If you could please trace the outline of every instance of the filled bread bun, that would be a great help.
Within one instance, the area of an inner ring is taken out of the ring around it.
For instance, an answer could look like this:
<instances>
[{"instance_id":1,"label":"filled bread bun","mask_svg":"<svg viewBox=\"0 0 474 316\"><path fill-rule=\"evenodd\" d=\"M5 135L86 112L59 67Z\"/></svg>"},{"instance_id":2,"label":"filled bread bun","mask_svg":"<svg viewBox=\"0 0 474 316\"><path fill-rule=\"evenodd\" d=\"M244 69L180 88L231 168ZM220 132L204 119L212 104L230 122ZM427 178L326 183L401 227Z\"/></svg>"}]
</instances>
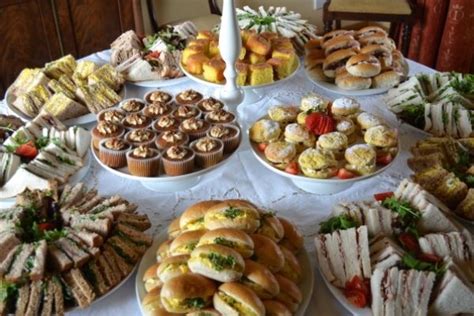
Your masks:
<instances>
[{"instance_id":1,"label":"filled bread bun","mask_svg":"<svg viewBox=\"0 0 474 316\"><path fill-rule=\"evenodd\" d=\"M323 46L326 55L329 55L334 52L343 49L352 49L356 51L360 50L360 45L358 41L354 39L354 37L350 35L343 35L336 37L324 43Z\"/></svg>"},{"instance_id":2,"label":"filled bread bun","mask_svg":"<svg viewBox=\"0 0 474 316\"><path fill-rule=\"evenodd\" d=\"M356 36L358 39L373 35L377 33L384 34L386 35L384 36L388 36L387 32L383 29L381 27L375 26L368 26L360 29L356 32Z\"/></svg>"},{"instance_id":3,"label":"filled bread bun","mask_svg":"<svg viewBox=\"0 0 474 316\"><path fill-rule=\"evenodd\" d=\"M244 285L237 283L225 283L220 286L213 299L214 304L214 308L218 310L222 315L231 316L265 316L265 308L262 302L254 292Z\"/></svg>"},{"instance_id":4,"label":"filled bread bun","mask_svg":"<svg viewBox=\"0 0 474 316\"><path fill-rule=\"evenodd\" d=\"M173 316L178 314L168 312L166 310L161 302L161 288L156 288L146 294L142 301L142 306L145 316Z\"/></svg>"},{"instance_id":5,"label":"filled bread bun","mask_svg":"<svg viewBox=\"0 0 474 316\"><path fill-rule=\"evenodd\" d=\"M267 213L263 213L261 219L261 226L258 228L257 233L268 237L277 243L284 237L284 229L281 223L277 217L273 213L269 212Z\"/></svg>"},{"instance_id":6,"label":"filled bread bun","mask_svg":"<svg viewBox=\"0 0 474 316\"><path fill-rule=\"evenodd\" d=\"M244 260L238 252L230 248L224 246L213 244L200 246L194 249L188 262L188 266L192 272L200 274L212 279L222 282L231 282L240 279L244 270Z\"/></svg>"},{"instance_id":7,"label":"filled bread bun","mask_svg":"<svg viewBox=\"0 0 474 316\"><path fill-rule=\"evenodd\" d=\"M281 302L293 312L296 312L303 299L303 295L297 285L292 281L282 276L277 274L275 276L280 288L280 292L275 299Z\"/></svg>"},{"instance_id":8,"label":"filled bread bun","mask_svg":"<svg viewBox=\"0 0 474 316\"><path fill-rule=\"evenodd\" d=\"M144 286L146 291L149 292L157 288L162 286L162 281L158 278L157 274L157 270L160 264L156 263L148 268L145 272L143 278Z\"/></svg>"},{"instance_id":9,"label":"filled bread bun","mask_svg":"<svg viewBox=\"0 0 474 316\"><path fill-rule=\"evenodd\" d=\"M278 217L283 227L284 231L284 238L281 240L280 245L285 247L293 253L296 254L304 247L304 238L294 224L285 218L281 217Z\"/></svg>"},{"instance_id":10,"label":"filled bread bun","mask_svg":"<svg viewBox=\"0 0 474 316\"><path fill-rule=\"evenodd\" d=\"M388 38L386 33L378 32L376 32L371 35L360 38L359 41L362 46L364 46L376 44L385 46L389 49L392 50L396 48L396 46L393 40L393 39Z\"/></svg>"},{"instance_id":11,"label":"filled bread bun","mask_svg":"<svg viewBox=\"0 0 474 316\"><path fill-rule=\"evenodd\" d=\"M181 232L180 225L180 218L178 217L171 221L170 225L168 227L167 231L169 239L173 239L177 237Z\"/></svg>"},{"instance_id":12,"label":"filled bread bun","mask_svg":"<svg viewBox=\"0 0 474 316\"><path fill-rule=\"evenodd\" d=\"M347 72L353 76L368 78L379 74L381 70L381 65L378 59L374 56L367 54L361 54L363 53L350 57L346 63L346 68Z\"/></svg>"},{"instance_id":13,"label":"filled bread bun","mask_svg":"<svg viewBox=\"0 0 474 316\"><path fill-rule=\"evenodd\" d=\"M197 247L210 244L216 244L224 246L231 248L240 253L243 258L247 258L252 256L254 252L254 246L253 241L248 234L243 231L237 229L227 228L222 228L206 232L201 238Z\"/></svg>"},{"instance_id":14,"label":"filled bread bun","mask_svg":"<svg viewBox=\"0 0 474 316\"><path fill-rule=\"evenodd\" d=\"M254 261L250 260L245 260L245 269L243 274L244 276L241 281L242 283L250 288L256 293L259 298L263 299L267 299L275 297L280 291L278 283L275 277L269 269L263 265Z\"/></svg>"},{"instance_id":15,"label":"filled bread bun","mask_svg":"<svg viewBox=\"0 0 474 316\"><path fill-rule=\"evenodd\" d=\"M344 35L353 35L354 33L354 31L350 30L345 30L341 29L339 30L335 30L327 33L323 35L322 42L322 44L336 37Z\"/></svg>"},{"instance_id":16,"label":"filled bread bun","mask_svg":"<svg viewBox=\"0 0 474 316\"><path fill-rule=\"evenodd\" d=\"M296 283L297 283L301 280L302 274L302 269L300 264L295 255L289 250L285 247L280 247L280 249L281 249L285 259L285 263L283 267L279 272L281 275L291 280Z\"/></svg>"},{"instance_id":17,"label":"filled bread bun","mask_svg":"<svg viewBox=\"0 0 474 316\"><path fill-rule=\"evenodd\" d=\"M330 78L334 78L336 75L336 70L341 67L345 67L345 65L348 59L353 56L357 54L354 50L350 49L342 49L344 50L339 50L327 56L323 64L323 71L326 76Z\"/></svg>"},{"instance_id":18,"label":"filled bread bun","mask_svg":"<svg viewBox=\"0 0 474 316\"><path fill-rule=\"evenodd\" d=\"M277 272L283 268L284 264L284 257L282 252L279 246L273 241L269 238L265 236L257 234L252 234L251 237L253 241L255 246L254 257L256 258L255 261L264 265L269 268L273 272Z\"/></svg>"},{"instance_id":19,"label":"filled bread bun","mask_svg":"<svg viewBox=\"0 0 474 316\"><path fill-rule=\"evenodd\" d=\"M291 311L283 304L280 302L276 300L264 300L263 303L265 307L266 313L267 316L291 316L293 315Z\"/></svg>"},{"instance_id":20,"label":"filled bread bun","mask_svg":"<svg viewBox=\"0 0 474 316\"><path fill-rule=\"evenodd\" d=\"M180 255L176 256L169 257L163 260L160 264L156 271L156 274L163 283L174 277L184 274L188 273L190 271L187 263L190 257L189 255Z\"/></svg>"},{"instance_id":21,"label":"filled bread bun","mask_svg":"<svg viewBox=\"0 0 474 316\"><path fill-rule=\"evenodd\" d=\"M372 84L374 88L390 88L394 87L398 84L400 83L401 77L399 72L393 70L389 70L381 73L373 78L373 82Z\"/></svg>"},{"instance_id":22,"label":"filled bread bun","mask_svg":"<svg viewBox=\"0 0 474 316\"><path fill-rule=\"evenodd\" d=\"M212 297L216 291L216 284L212 281L201 275L192 273L187 273L173 278L165 282L161 290L161 301L163 305L168 312L179 313L185 313L195 311L203 308L211 304Z\"/></svg>"},{"instance_id":23,"label":"filled bread bun","mask_svg":"<svg viewBox=\"0 0 474 316\"><path fill-rule=\"evenodd\" d=\"M171 239L169 240L167 240L161 244L159 246L157 250L156 255L157 262L160 262L166 258L170 256L170 246L173 240Z\"/></svg>"},{"instance_id":24,"label":"filled bread bun","mask_svg":"<svg viewBox=\"0 0 474 316\"><path fill-rule=\"evenodd\" d=\"M201 310L185 314L187 315L185 316L221 316L221 313L220 313L216 310L213 308L207 308Z\"/></svg>"},{"instance_id":25,"label":"filled bread bun","mask_svg":"<svg viewBox=\"0 0 474 316\"><path fill-rule=\"evenodd\" d=\"M360 51L360 53L371 55L379 59L382 68L388 67L392 65L392 53L390 49L385 46L377 44L372 44L374 45L370 45L363 47Z\"/></svg>"},{"instance_id":26,"label":"filled bread bun","mask_svg":"<svg viewBox=\"0 0 474 316\"><path fill-rule=\"evenodd\" d=\"M211 207L221 202L222 201L216 200L209 200L207 201L202 201L194 204L187 208L180 217L179 224L180 229L183 231L204 229L204 216L209 209Z\"/></svg>"},{"instance_id":27,"label":"filled bread bun","mask_svg":"<svg viewBox=\"0 0 474 316\"><path fill-rule=\"evenodd\" d=\"M170 245L169 251L170 255L175 256L185 254L190 254L194 249L198 243L201 237L207 231L203 230L195 230L193 231L188 231L182 233L174 239Z\"/></svg>"},{"instance_id":28,"label":"filled bread bun","mask_svg":"<svg viewBox=\"0 0 474 316\"><path fill-rule=\"evenodd\" d=\"M304 44L305 51L310 51L314 49L321 49L322 47L322 37L317 37L315 38L310 39Z\"/></svg>"},{"instance_id":29,"label":"filled bread bun","mask_svg":"<svg viewBox=\"0 0 474 316\"><path fill-rule=\"evenodd\" d=\"M345 70L336 75L335 82L338 87L345 90L361 90L368 89L371 87L372 83L372 79L370 78L366 78L355 76L353 76L350 74Z\"/></svg>"},{"instance_id":30,"label":"filled bread bun","mask_svg":"<svg viewBox=\"0 0 474 316\"><path fill-rule=\"evenodd\" d=\"M225 201L214 206L209 209L204 218L205 228L209 230L212 230L220 228L233 228L242 230L248 233L254 233L260 225L260 215L256 208L246 201L241 201L235 200L233 201Z\"/></svg>"}]
</instances>

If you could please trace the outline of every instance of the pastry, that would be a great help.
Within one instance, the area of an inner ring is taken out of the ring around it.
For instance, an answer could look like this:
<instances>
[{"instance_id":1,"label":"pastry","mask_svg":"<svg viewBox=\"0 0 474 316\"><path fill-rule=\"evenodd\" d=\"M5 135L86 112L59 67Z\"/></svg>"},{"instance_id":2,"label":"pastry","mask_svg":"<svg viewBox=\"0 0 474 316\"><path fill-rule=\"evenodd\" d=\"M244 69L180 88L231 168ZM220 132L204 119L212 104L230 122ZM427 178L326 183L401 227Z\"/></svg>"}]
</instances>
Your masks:
<instances>
[{"instance_id":1,"label":"pastry","mask_svg":"<svg viewBox=\"0 0 474 316\"><path fill-rule=\"evenodd\" d=\"M364 144L358 144L350 147L346 149L345 154L345 158L348 163L346 165L346 169L356 172L359 174L364 175L369 174L374 172L376 167L376 153L374 149L370 145Z\"/></svg>"},{"instance_id":2,"label":"pastry","mask_svg":"<svg viewBox=\"0 0 474 316\"><path fill-rule=\"evenodd\" d=\"M348 59L353 56L357 54L354 50L349 48L347 49L339 50L334 52L327 56L323 64L323 71L326 76L330 78L336 78L336 70L341 67L344 67Z\"/></svg>"},{"instance_id":3,"label":"pastry","mask_svg":"<svg viewBox=\"0 0 474 316\"><path fill-rule=\"evenodd\" d=\"M126 156L128 169L130 173L135 176L143 177L147 177L158 176L160 167L160 154L158 150L154 149L144 146L140 146L136 148L127 152Z\"/></svg>"},{"instance_id":4,"label":"pastry","mask_svg":"<svg viewBox=\"0 0 474 316\"><path fill-rule=\"evenodd\" d=\"M201 111L197 108L192 106L186 105L180 105L172 114L176 119L182 120L190 118L199 118L201 115Z\"/></svg>"},{"instance_id":5,"label":"pastry","mask_svg":"<svg viewBox=\"0 0 474 316\"><path fill-rule=\"evenodd\" d=\"M298 159L298 163L304 175L313 178L319 178L323 179L330 178L336 175L338 170L337 166L337 162L334 157L332 153L324 152L322 150L311 148L309 148L302 152Z\"/></svg>"},{"instance_id":6,"label":"pastry","mask_svg":"<svg viewBox=\"0 0 474 316\"><path fill-rule=\"evenodd\" d=\"M340 88L347 90L362 90L369 89L372 84L372 79L370 78L357 77L349 74L345 68L340 68L340 71L336 72L335 81L336 85Z\"/></svg>"},{"instance_id":7,"label":"pastry","mask_svg":"<svg viewBox=\"0 0 474 316\"><path fill-rule=\"evenodd\" d=\"M204 51L200 53L189 56L186 62L186 70L190 73L196 75L201 75L204 69L203 65L209 62L209 58L205 55Z\"/></svg>"},{"instance_id":8,"label":"pastry","mask_svg":"<svg viewBox=\"0 0 474 316\"><path fill-rule=\"evenodd\" d=\"M338 120L336 126L336 131L340 132L346 135L348 139L348 143L351 144L355 142L357 138L356 127L355 123L350 119L346 118L345 118Z\"/></svg>"},{"instance_id":9,"label":"pastry","mask_svg":"<svg viewBox=\"0 0 474 316\"><path fill-rule=\"evenodd\" d=\"M188 135L180 131L166 131L161 133L160 133L157 138L155 143L157 147L157 148L161 150L166 149L172 146L177 146L184 145L188 143L189 139Z\"/></svg>"},{"instance_id":10,"label":"pastry","mask_svg":"<svg viewBox=\"0 0 474 316\"><path fill-rule=\"evenodd\" d=\"M119 104L119 108L126 112L127 113L137 113L141 111L145 107L145 103L140 99L126 99Z\"/></svg>"},{"instance_id":11,"label":"pastry","mask_svg":"<svg viewBox=\"0 0 474 316\"><path fill-rule=\"evenodd\" d=\"M170 115L166 115L158 118L153 124L153 129L159 133L166 131L169 131L178 130L180 123L180 121L174 117Z\"/></svg>"},{"instance_id":12,"label":"pastry","mask_svg":"<svg viewBox=\"0 0 474 316\"><path fill-rule=\"evenodd\" d=\"M351 57L346 63L346 69L352 76L368 78L378 75L381 71L381 65L378 59L371 55L361 53Z\"/></svg>"},{"instance_id":13,"label":"pastry","mask_svg":"<svg viewBox=\"0 0 474 316\"><path fill-rule=\"evenodd\" d=\"M232 113L222 109L218 110L216 110L206 114L205 118L209 123L213 124L217 124L234 123L236 119L235 115Z\"/></svg>"},{"instance_id":14,"label":"pastry","mask_svg":"<svg viewBox=\"0 0 474 316\"><path fill-rule=\"evenodd\" d=\"M248 38L245 44L245 45L248 50L257 54L265 56L266 55L270 52L271 46L270 42L264 37L261 35L257 34L253 34L248 37Z\"/></svg>"},{"instance_id":15,"label":"pastry","mask_svg":"<svg viewBox=\"0 0 474 316\"><path fill-rule=\"evenodd\" d=\"M346 135L340 132L335 132L327 133L320 136L317 141L316 146L319 150L320 149L325 152L330 152L337 158L335 159L340 159L344 156L344 152L348 145L348 139Z\"/></svg>"},{"instance_id":16,"label":"pastry","mask_svg":"<svg viewBox=\"0 0 474 316\"><path fill-rule=\"evenodd\" d=\"M315 138L314 134L310 132L303 126L297 123L291 123L285 127L284 136L286 142L291 143L297 145L301 145L297 147L314 147L315 143Z\"/></svg>"},{"instance_id":17,"label":"pastry","mask_svg":"<svg viewBox=\"0 0 474 316\"><path fill-rule=\"evenodd\" d=\"M310 93L306 95L301 99L300 108L300 110L304 112L326 112L328 108L329 105L329 101L322 96L318 94L314 93Z\"/></svg>"},{"instance_id":18,"label":"pastry","mask_svg":"<svg viewBox=\"0 0 474 316\"><path fill-rule=\"evenodd\" d=\"M161 116L170 114L171 113L173 109L170 105L171 104L161 103L157 103L159 102L150 104L144 108L143 113L145 116L150 118L154 120Z\"/></svg>"},{"instance_id":19,"label":"pastry","mask_svg":"<svg viewBox=\"0 0 474 316\"><path fill-rule=\"evenodd\" d=\"M385 68L392 65L392 61L393 59L391 50L387 47L383 45L375 44L371 45L366 45L361 49L360 53L371 55L377 58L378 58L382 68Z\"/></svg>"},{"instance_id":20,"label":"pastry","mask_svg":"<svg viewBox=\"0 0 474 316\"><path fill-rule=\"evenodd\" d=\"M173 96L169 93L164 91L158 90L154 90L156 91L151 91L146 94L144 98L146 102L150 104L155 103L162 103L166 104L173 100Z\"/></svg>"},{"instance_id":21,"label":"pastry","mask_svg":"<svg viewBox=\"0 0 474 316\"><path fill-rule=\"evenodd\" d=\"M150 147L154 147L154 143L156 138L156 133L153 131L149 129L134 129L125 134L124 138L126 142L133 146L134 147L143 146Z\"/></svg>"},{"instance_id":22,"label":"pastry","mask_svg":"<svg viewBox=\"0 0 474 316\"><path fill-rule=\"evenodd\" d=\"M182 92L177 95L176 95L175 99L177 103L181 105L185 105L194 104L200 101L203 97L203 95L195 90L190 89Z\"/></svg>"},{"instance_id":23,"label":"pastry","mask_svg":"<svg viewBox=\"0 0 474 316\"><path fill-rule=\"evenodd\" d=\"M222 141L218 139L207 137L203 137L196 140L189 145L194 150L195 154L195 162L196 166L203 168L207 168L214 165L218 163L223 159L223 155L224 145Z\"/></svg>"},{"instance_id":24,"label":"pastry","mask_svg":"<svg viewBox=\"0 0 474 316\"><path fill-rule=\"evenodd\" d=\"M204 79L210 82L214 82L217 83L225 81L224 72L226 66L225 62L219 57L214 57L209 60L203 64L203 75Z\"/></svg>"},{"instance_id":25,"label":"pastry","mask_svg":"<svg viewBox=\"0 0 474 316\"><path fill-rule=\"evenodd\" d=\"M373 88L392 88L399 84L401 80L401 78L400 73L394 70L387 70L374 77L373 80L372 85L373 83Z\"/></svg>"},{"instance_id":26,"label":"pastry","mask_svg":"<svg viewBox=\"0 0 474 316\"><path fill-rule=\"evenodd\" d=\"M147 128L151 123L152 122L150 118L143 115L144 114L138 113L131 113L127 115L126 116L122 122L123 126L130 129L138 129Z\"/></svg>"},{"instance_id":27,"label":"pastry","mask_svg":"<svg viewBox=\"0 0 474 316\"><path fill-rule=\"evenodd\" d=\"M117 124L121 124L122 121L126 114L126 112L120 109L105 109L98 113L97 118L98 121L105 121Z\"/></svg>"},{"instance_id":28,"label":"pastry","mask_svg":"<svg viewBox=\"0 0 474 316\"><path fill-rule=\"evenodd\" d=\"M275 141L279 138L281 133L281 129L279 123L268 119L261 119L253 124L249 132L251 140L258 143L265 142L270 142Z\"/></svg>"},{"instance_id":29,"label":"pastry","mask_svg":"<svg viewBox=\"0 0 474 316\"><path fill-rule=\"evenodd\" d=\"M291 106L273 106L268 110L268 114L271 120L282 123L290 123L295 122L299 111L297 107Z\"/></svg>"},{"instance_id":30,"label":"pastry","mask_svg":"<svg viewBox=\"0 0 474 316\"><path fill-rule=\"evenodd\" d=\"M112 168L121 168L127 165L126 155L128 150L130 149L130 145L125 142L119 138L107 138L109 139L104 139L100 141L99 148L99 159L106 165Z\"/></svg>"},{"instance_id":31,"label":"pastry","mask_svg":"<svg viewBox=\"0 0 474 316\"><path fill-rule=\"evenodd\" d=\"M232 124L217 124L219 125L214 125L207 131L207 136L219 139L223 142L224 146L224 153L230 153L236 150L240 143L240 128Z\"/></svg>"},{"instance_id":32,"label":"pastry","mask_svg":"<svg viewBox=\"0 0 474 316\"><path fill-rule=\"evenodd\" d=\"M393 129L383 125L379 125L367 129L364 135L364 139L367 144L377 147L388 148L397 146L398 142L398 133L396 129Z\"/></svg>"},{"instance_id":33,"label":"pastry","mask_svg":"<svg viewBox=\"0 0 474 316\"><path fill-rule=\"evenodd\" d=\"M273 68L270 64L266 63L260 63L258 64L254 64L249 66L249 84L253 86L262 85L267 84L273 82Z\"/></svg>"},{"instance_id":34,"label":"pastry","mask_svg":"<svg viewBox=\"0 0 474 316\"><path fill-rule=\"evenodd\" d=\"M331 113L335 116L350 116L355 114L359 112L360 110L360 105L355 99L344 97L336 99L332 102L331 109Z\"/></svg>"},{"instance_id":35,"label":"pastry","mask_svg":"<svg viewBox=\"0 0 474 316\"><path fill-rule=\"evenodd\" d=\"M192 172L194 168L194 164L195 154L189 147L181 146L170 146L167 150L163 152L162 158L164 170L167 175L172 176L176 176L186 174Z\"/></svg>"},{"instance_id":36,"label":"pastry","mask_svg":"<svg viewBox=\"0 0 474 316\"><path fill-rule=\"evenodd\" d=\"M384 123L378 117L372 114L365 112L361 112L357 117L357 122L359 125L363 133L368 129L375 126L381 125Z\"/></svg>"},{"instance_id":37,"label":"pastry","mask_svg":"<svg viewBox=\"0 0 474 316\"><path fill-rule=\"evenodd\" d=\"M325 55L327 56L334 52L345 49L351 49L357 52L360 48L360 44L353 36L349 34L345 34L345 35L338 36L326 41L321 45L324 50Z\"/></svg>"},{"instance_id":38,"label":"pastry","mask_svg":"<svg viewBox=\"0 0 474 316\"><path fill-rule=\"evenodd\" d=\"M279 141L271 143L266 147L264 152L265 156L276 168L281 169L285 169L289 163L295 159L297 155L296 145L283 141Z\"/></svg>"},{"instance_id":39,"label":"pastry","mask_svg":"<svg viewBox=\"0 0 474 316\"><path fill-rule=\"evenodd\" d=\"M95 149L99 149L99 142L103 139L109 138L120 137L124 134L125 131L123 127L117 124L116 124L109 122L103 121L99 121L97 125L92 131L92 142Z\"/></svg>"},{"instance_id":40,"label":"pastry","mask_svg":"<svg viewBox=\"0 0 474 316\"><path fill-rule=\"evenodd\" d=\"M236 84L239 86L244 86L248 83L247 82L249 75L249 65L245 63L241 62L236 62L236 69L237 73Z\"/></svg>"},{"instance_id":41,"label":"pastry","mask_svg":"<svg viewBox=\"0 0 474 316\"><path fill-rule=\"evenodd\" d=\"M192 140L205 136L210 127L210 123L206 121L199 119L194 118L190 118L185 120L180 124L179 129L181 132L185 133L189 136L190 140Z\"/></svg>"},{"instance_id":42,"label":"pastry","mask_svg":"<svg viewBox=\"0 0 474 316\"><path fill-rule=\"evenodd\" d=\"M210 97L202 100L197 104L198 108L203 112L211 112L213 111L222 109L224 106L223 102L214 98Z\"/></svg>"}]
</instances>

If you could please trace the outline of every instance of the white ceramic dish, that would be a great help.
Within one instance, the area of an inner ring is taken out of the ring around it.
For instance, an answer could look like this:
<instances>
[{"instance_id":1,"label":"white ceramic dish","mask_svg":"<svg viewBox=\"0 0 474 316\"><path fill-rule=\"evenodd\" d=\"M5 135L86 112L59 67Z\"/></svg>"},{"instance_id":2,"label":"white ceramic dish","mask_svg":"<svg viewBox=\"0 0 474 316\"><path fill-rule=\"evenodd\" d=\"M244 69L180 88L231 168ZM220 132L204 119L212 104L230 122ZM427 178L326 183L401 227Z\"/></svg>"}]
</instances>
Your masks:
<instances>
[{"instance_id":1,"label":"white ceramic dish","mask_svg":"<svg viewBox=\"0 0 474 316\"><path fill-rule=\"evenodd\" d=\"M92 113L88 113L79 117L70 119L63 121L66 126L84 125L95 122L97 114ZM15 96L11 93L9 88L6 93L5 98L8 109L21 118L27 121L31 121L33 118L23 113L14 106L13 103L15 100ZM119 93L123 101L126 96L126 89L125 84Z\"/></svg>"},{"instance_id":2,"label":"white ceramic dish","mask_svg":"<svg viewBox=\"0 0 474 316\"><path fill-rule=\"evenodd\" d=\"M152 88L157 88L170 86L177 85L187 82L190 79L186 76L181 77L172 79L157 80L139 81L134 82L130 81L127 81L129 84L141 87Z\"/></svg>"},{"instance_id":3,"label":"white ceramic dish","mask_svg":"<svg viewBox=\"0 0 474 316\"><path fill-rule=\"evenodd\" d=\"M356 97L354 96L364 96L375 95L384 93L391 88L378 88L359 90L347 90L339 88L336 84L328 82L321 81L311 75L311 73L305 69L305 72L309 80L317 86L331 93L340 95Z\"/></svg>"},{"instance_id":4,"label":"white ceramic dish","mask_svg":"<svg viewBox=\"0 0 474 316\"><path fill-rule=\"evenodd\" d=\"M146 270L152 265L156 263L156 252L160 244L167 239L167 232L161 232L154 240L152 246L147 251L140 262L137 273L135 283L136 295L142 316L147 314L143 311L141 303L146 293L143 283L143 276ZM314 284L314 270L311 264L307 251L305 249L297 257L301 265L304 277L302 281L299 285L299 287L303 294L303 300L298 310L295 314L297 316L303 316L311 300Z\"/></svg>"}]
</instances>

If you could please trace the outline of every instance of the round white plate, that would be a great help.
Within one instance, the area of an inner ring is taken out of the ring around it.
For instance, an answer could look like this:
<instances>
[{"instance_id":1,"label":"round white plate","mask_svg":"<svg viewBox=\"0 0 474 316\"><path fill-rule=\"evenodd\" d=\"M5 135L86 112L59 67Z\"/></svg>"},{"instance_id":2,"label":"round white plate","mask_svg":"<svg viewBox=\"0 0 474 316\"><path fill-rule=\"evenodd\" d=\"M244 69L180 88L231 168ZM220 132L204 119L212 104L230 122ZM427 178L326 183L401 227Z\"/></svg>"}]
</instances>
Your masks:
<instances>
[{"instance_id":1,"label":"round white plate","mask_svg":"<svg viewBox=\"0 0 474 316\"><path fill-rule=\"evenodd\" d=\"M347 90L339 88L336 84L328 82L321 81L314 77L310 72L305 69L305 72L309 80L317 86L331 93L336 94L355 97L358 96L366 96L380 94L384 93L391 88L378 88L359 90Z\"/></svg>"},{"instance_id":2,"label":"round white plate","mask_svg":"<svg viewBox=\"0 0 474 316\"><path fill-rule=\"evenodd\" d=\"M143 276L147 269L152 265L156 263L156 252L160 244L166 240L167 240L167 232L161 232L154 240L153 244L147 251L143 257L139 265L135 281L136 295L142 315L146 315L142 307L141 303L146 293L143 283ZM312 266L306 248L297 256L302 268L303 281L298 285L303 295L303 300L298 309L295 315L298 316L304 316L304 313L308 306L311 300L314 284L314 270Z\"/></svg>"},{"instance_id":3,"label":"round white plate","mask_svg":"<svg viewBox=\"0 0 474 316\"><path fill-rule=\"evenodd\" d=\"M177 78L161 80L157 80L139 81L135 82L131 81L127 81L127 83L137 86L141 87L152 88L157 88L164 87L181 84L186 82L190 79L189 78L185 76Z\"/></svg>"},{"instance_id":4,"label":"round white plate","mask_svg":"<svg viewBox=\"0 0 474 316\"><path fill-rule=\"evenodd\" d=\"M81 125L85 125L96 121L96 114L92 113L88 113L79 117L74 118L63 121L62 123L68 126ZM31 121L33 118L25 114L16 108L13 104L15 100L15 96L10 92L10 88L8 88L6 92L5 98L8 109L21 118L27 121ZM122 100L126 98L126 87L125 84L119 93Z\"/></svg>"}]
</instances>

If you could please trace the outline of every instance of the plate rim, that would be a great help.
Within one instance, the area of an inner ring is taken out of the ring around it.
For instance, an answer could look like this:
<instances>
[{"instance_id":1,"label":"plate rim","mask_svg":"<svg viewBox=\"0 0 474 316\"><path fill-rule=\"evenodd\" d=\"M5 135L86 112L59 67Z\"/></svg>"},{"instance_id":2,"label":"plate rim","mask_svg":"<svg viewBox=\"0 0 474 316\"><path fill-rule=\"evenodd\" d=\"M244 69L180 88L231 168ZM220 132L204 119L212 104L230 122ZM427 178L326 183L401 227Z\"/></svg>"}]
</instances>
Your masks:
<instances>
[{"instance_id":1,"label":"plate rim","mask_svg":"<svg viewBox=\"0 0 474 316\"><path fill-rule=\"evenodd\" d=\"M191 79L188 77L183 73L183 76L171 79L154 80L136 81L132 81L126 80L126 83L132 85L139 87L148 88L158 88L170 86L177 85L184 83L189 80Z\"/></svg>"}]
</instances>

